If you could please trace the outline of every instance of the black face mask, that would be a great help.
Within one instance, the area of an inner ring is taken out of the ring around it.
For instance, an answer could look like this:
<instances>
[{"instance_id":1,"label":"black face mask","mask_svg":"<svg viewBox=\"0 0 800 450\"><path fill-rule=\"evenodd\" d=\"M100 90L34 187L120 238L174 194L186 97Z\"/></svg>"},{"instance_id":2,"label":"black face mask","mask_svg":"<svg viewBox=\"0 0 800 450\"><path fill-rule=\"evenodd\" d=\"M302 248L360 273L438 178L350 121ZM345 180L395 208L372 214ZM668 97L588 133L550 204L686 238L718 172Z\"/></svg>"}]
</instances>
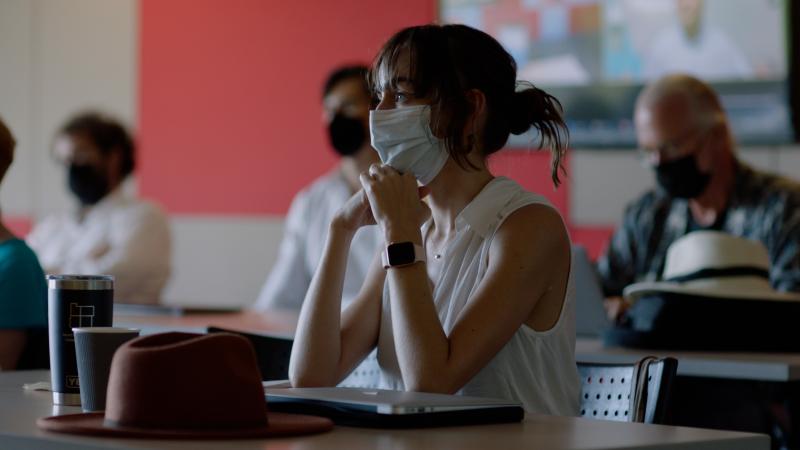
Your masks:
<instances>
[{"instance_id":1,"label":"black face mask","mask_svg":"<svg viewBox=\"0 0 800 450\"><path fill-rule=\"evenodd\" d=\"M328 127L329 136L331 144L336 151L342 156L350 156L356 153L363 145L366 138L366 133L365 128L361 120L348 117L341 114L336 114Z\"/></svg>"},{"instance_id":2,"label":"black face mask","mask_svg":"<svg viewBox=\"0 0 800 450\"><path fill-rule=\"evenodd\" d=\"M711 178L710 174L702 173L697 166L696 160L694 155L689 155L672 161L663 162L654 168L658 183L670 196L680 198L689 199L697 197L704 192Z\"/></svg>"},{"instance_id":3,"label":"black face mask","mask_svg":"<svg viewBox=\"0 0 800 450\"><path fill-rule=\"evenodd\" d=\"M92 165L78 165L72 164L69 168L68 179L69 187L83 205L93 205L100 201L108 192L109 184L107 179Z\"/></svg>"}]
</instances>

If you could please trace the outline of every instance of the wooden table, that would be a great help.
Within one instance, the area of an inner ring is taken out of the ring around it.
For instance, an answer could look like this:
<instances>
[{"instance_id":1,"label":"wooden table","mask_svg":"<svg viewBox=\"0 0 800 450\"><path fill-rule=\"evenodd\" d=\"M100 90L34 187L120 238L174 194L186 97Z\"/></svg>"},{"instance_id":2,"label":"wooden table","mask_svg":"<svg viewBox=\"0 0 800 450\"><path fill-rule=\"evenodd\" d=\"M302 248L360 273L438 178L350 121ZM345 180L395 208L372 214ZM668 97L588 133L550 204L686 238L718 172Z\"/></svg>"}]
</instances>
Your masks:
<instances>
[{"instance_id":1,"label":"wooden table","mask_svg":"<svg viewBox=\"0 0 800 450\"><path fill-rule=\"evenodd\" d=\"M531 415L522 423L512 424L441 428L418 430L389 430L337 427L331 432L318 435L264 440L180 441L96 438L45 432L38 429L35 424L37 418L50 415L80 412L78 407L53 407L50 392L32 392L22 390L22 383L50 380L47 371L0 372L0 449L13 448L43 450L115 448L211 449L219 448L234 449L327 450L373 448L397 450L458 449L527 449L624 449L645 448L649 449L744 450L765 450L769 448L769 438L765 435L652 425L611 422L596 420L538 415Z\"/></svg>"}]
</instances>

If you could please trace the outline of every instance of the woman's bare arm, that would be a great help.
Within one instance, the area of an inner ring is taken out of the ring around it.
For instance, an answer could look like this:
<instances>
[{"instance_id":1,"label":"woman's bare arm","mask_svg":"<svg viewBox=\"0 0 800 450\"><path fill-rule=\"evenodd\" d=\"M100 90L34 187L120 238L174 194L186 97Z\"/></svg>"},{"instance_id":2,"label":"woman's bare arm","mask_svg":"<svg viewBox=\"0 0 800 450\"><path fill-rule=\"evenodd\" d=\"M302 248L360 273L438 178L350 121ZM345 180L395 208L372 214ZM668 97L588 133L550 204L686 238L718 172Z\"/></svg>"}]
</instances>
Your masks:
<instances>
[{"instance_id":1,"label":"woman's bare arm","mask_svg":"<svg viewBox=\"0 0 800 450\"><path fill-rule=\"evenodd\" d=\"M457 391L496 355L520 327L530 320L538 301L553 289L562 294L566 285L555 285L554 280L565 280L564 271L569 269L569 241L561 218L552 208L540 205L530 205L519 210L508 217L497 233L490 247L489 268L484 278L458 319L450 335L445 334L435 310L424 264L388 269L388 275L396 349L404 382L408 390L452 393ZM397 236L398 241L410 238Z\"/></svg>"},{"instance_id":2,"label":"woman's bare arm","mask_svg":"<svg viewBox=\"0 0 800 450\"><path fill-rule=\"evenodd\" d=\"M360 293L343 313L341 302L346 264L351 243L356 230L370 219L365 217L369 207L362 193L357 193L343 208L344 212L331 223L321 260L306 295L301 311L290 361L289 378L294 386L331 386L337 384L369 351L377 339L380 316L382 290L385 274L378 260L374 260Z\"/></svg>"}]
</instances>

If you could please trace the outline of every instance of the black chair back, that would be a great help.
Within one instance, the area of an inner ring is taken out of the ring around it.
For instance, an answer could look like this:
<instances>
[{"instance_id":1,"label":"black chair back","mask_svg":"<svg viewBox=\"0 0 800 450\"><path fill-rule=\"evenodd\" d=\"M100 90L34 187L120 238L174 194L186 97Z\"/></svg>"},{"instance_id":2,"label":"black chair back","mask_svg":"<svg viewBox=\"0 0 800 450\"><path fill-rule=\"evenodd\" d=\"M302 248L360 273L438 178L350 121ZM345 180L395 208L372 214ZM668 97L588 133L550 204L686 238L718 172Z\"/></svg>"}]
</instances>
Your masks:
<instances>
[{"instance_id":1,"label":"black chair back","mask_svg":"<svg viewBox=\"0 0 800 450\"><path fill-rule=\"evenodd\" d=\"M26 370L49 369L49 340L47 328L37 328L27 330L26 335L26 340L24 348L17 363L16 370Z\"/></svg>"},{"instance_id":2,"label":"black chair back","mask_svg":"<svg viewBox=\"0 0 800 450\"><path fill-rule=\"evenodd\" d=\"M610 364L578 363L578 371L581 378L581 416L589 418L626 422L665 423L667 416L672 385L676 374L678 361L673 358L658 359L648 356L635 364Z\"/></svg>"},{"instance_id":3,"label":"black chair back","mask_svg":"<svg viewBox=\"0 0 800 450\"><path fill-rule=\"evenodd\" d=\"M289 363L293 341L292 339L274 336L262 335L215 327L207 327L207 333L224 332L238 334L248 339L252 343L256 356L263 381L280 380L288 379L288 373Z\"/></svg>"}]
</instances>

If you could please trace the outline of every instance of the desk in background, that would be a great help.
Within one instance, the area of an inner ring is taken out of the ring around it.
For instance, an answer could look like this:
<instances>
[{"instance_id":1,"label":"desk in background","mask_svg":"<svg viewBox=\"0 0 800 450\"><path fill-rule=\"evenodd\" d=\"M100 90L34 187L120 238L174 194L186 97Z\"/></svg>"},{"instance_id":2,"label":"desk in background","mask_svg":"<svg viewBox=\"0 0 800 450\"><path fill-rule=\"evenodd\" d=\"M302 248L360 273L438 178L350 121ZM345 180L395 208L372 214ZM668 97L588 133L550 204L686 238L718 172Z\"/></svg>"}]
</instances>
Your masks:
<instances>
[{"instance_id":1,"label":"desk in background","mask_svg":"<svg viewBox=\"0 0 800 450\"><path fill-rule=\"evenodd\" d=\"M178 314L171 312L143 314L115 313L114 318L114 326L142 328L142 334L150 334L159 332L174 331L205 333L208 326L212 326L248 332L277 335L291 337L294 333L298 319L297 313L288 311L272 311L268 313L260 313L249 310L238 312L212 313L194 313Z\"/></svg>"},{"instance_id":2,"label":"desk in background","mask_svg":"<svg viewBox=\"0 0 800 450\"><path fill-rule=\"evenodd\" d=\"M512 424L424 429L390 430L337 427L331 432L318 435L263 440L187 441L95 438L39 431L35 424L37 418L57 414L78 413L80 408L73 407L53 407L50 392L27 392L22 390L22 383L50 380L48 371L0 372L0 448L51 449L68 450L110 448L120 449L141 448L187 449L198 450L222 448L238 450L277 448L289 450L341 450L382 448L397 450L501 449L508 450L540 448L544 449L605 450L642 448L665 450L765 450L769 448L769 438L764 435L653 425L540 415L531 415L522 423Z\"/></svg>"},{"instance_id":3,"label":"desk in background","mask_svg":"<svg viewBox=\"0 0 800 450\"><path fill-rule=\"evenodd\" d=\"M583 362L606 363L632 363L647 355L662 356L671 356L679 359L678 375L683 376L775 382L791 382L800 380L800 354L786 353L756 353L644 350L615 347L604 347L599 339L578 339L576 343L576 360Z\"/></svg>"},{"instance_id":4,"label":"desk in background","mask_svg":"<svg viewBox=\"0 0 800 450\"><path fill-rule=\"evenodd\" d=\"M676 357L679 361L678 376L762 381L783 383L800 381L800 353L760 353L708 352L630 349L615 347L604 347L599 339L578 339L576 343L576 360L582 362L605 363L632 363L647 355ZM183 331L203 333L209 325L242 331L285 336L289 337L293 335L298 319L296 312L278 311L263 313L246 310L241 312L222 313L130 315L126 314L115 314L114 325L142 328L144 334L168 331Z\"/></svg>"},{"instance_id":5,"label":"desk in background","mask_svg":"<svg viewBox=\"0 0 800 450\"><path fill-rule=\"evenodd\" d=\"M800 354L741 353L729 352L700 352L657 350L639 350L604 347L599 339L578 339L576 345L576 360L583 362L608 363L632 363L647 355L664 356L672 356L679 359L678 376L684 376L765 381L774 382L788 382L800 380ZM241 312L187 314L183 315L167 314L138 315L116 314L114 318L115 325L141 328L145 334L168 331L204 332L208 326L214 326L242 331L285 336L292 336L297 324L297 313L277 311L267 313L260 313L246 310Z\"/></svg>"},{"instance_id":6,"label":"desk in background","mask_svg":"<svg viewBox=\"0 0 800 450\"><path fill-rule=\"evenodd\" d=\"M599 339L579 339L576 343L576 360L583 362L606 363L630 363L648 355L676 357L679 361L677 377L673 386L670 423L686 426L694 426L706 428L731 429L772 434L777 444L800 449L800 381L800 354L790 353L719 352L652 350L631 349L616 347L604 347Z\"/></svg>"}]
</instances>

